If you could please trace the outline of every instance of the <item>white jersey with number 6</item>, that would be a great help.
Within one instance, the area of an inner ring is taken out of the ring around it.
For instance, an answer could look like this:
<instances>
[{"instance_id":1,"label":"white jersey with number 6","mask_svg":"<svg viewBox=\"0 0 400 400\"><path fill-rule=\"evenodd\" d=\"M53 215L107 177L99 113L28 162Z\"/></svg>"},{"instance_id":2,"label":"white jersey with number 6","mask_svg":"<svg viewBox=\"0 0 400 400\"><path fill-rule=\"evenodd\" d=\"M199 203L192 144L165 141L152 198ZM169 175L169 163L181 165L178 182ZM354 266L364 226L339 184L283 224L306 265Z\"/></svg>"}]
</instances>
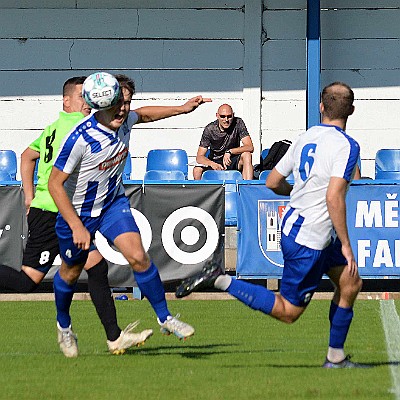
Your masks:
<instances>
[{"instance_id":1,"label":"white jersey with number 6","mask_svg":"<svg viewBox=\"0 0 400 400\"><path fill-rule=\"evenodd\" d=\"M285 235L295 237L295 242L313 249L321 250L328 245L333 234L333 226L329 216L326 201L326 194L329 182L331 177L338 177L350 182L354 174L360 150L357 142L336 126L322 124L310 128L299 136L276 166L277 171L287 177L292 171L294 176L294 186L290 196L290 201L286 210L282 230Z\"/></svg>"}]
</instances>

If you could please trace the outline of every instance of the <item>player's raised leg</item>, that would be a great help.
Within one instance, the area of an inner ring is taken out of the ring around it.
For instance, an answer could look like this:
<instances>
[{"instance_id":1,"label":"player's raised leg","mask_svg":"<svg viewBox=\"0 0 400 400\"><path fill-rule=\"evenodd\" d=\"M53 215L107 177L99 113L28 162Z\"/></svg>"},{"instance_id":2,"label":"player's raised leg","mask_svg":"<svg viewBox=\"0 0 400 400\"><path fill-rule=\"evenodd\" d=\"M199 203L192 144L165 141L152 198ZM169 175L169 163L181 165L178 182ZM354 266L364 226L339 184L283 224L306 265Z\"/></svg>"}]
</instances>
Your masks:
<instances>
[{"instance_id":1,"label":"player's raised leg","mask_svg":"<svg viewBox=\"0 0 400 400\"><path fill-rule=\"evenodd\" d=\"M222 268L217 264L210 262L197 274L184 280L180 286L176 289L176 297L180 298L184 297L197 290L212 287L227 292L249 307L253 309L264 313L283 322L292 323L296 321L304 311L306 307L293 305L285 298L278 293L276 293L264 287L244 281L235 279L228 275L224 274Z\"/></svg>"}]
</instances>

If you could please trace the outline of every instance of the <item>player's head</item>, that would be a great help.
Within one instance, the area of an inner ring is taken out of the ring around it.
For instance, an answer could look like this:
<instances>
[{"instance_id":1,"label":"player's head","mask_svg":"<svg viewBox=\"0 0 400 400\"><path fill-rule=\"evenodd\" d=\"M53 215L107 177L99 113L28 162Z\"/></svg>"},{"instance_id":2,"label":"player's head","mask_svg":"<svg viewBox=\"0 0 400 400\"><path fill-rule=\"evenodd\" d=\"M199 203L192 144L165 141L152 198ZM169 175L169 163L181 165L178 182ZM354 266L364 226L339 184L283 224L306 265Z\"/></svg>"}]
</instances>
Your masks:
<instances>
[{"instance_id":1,"label":"player's head","mask_svg":"<svg viewBox=\"0 0 400 400\"><path fill-rule=\"evenodd\" d=\"M120 74L115 75L115 77L118 81L121 88L120 98L117 104L109 109L105 110L101 110L96 113L103 123L111 129L116 131L123 123L129 116L130 108L132 97L135 92L135 85L133 80L127 76Z\"/></svg>"},{"instance_id":2,"label":"player's head","mask_svg":"<svg viewBox=\"0 0 400 400\"><path fill-rule=\"evenodd\" d=\"M133 80L129 77L125 75L121 74L114 75L116 76L114 77L118 80L123 98L124 108L123 106L124 118L124 122L129 115L132 98L132 97L135 93L135 84Z\"/></svg>"},{"instance_id":3,"label":"player's head","mask_svg":"<svg viewBox=\"0 0 400 400\"><path fill-rule=\"evenodd\" d=\"M86 116L90 114L91 110L90 106L86 103L82 97L82 85L86 78L85 76L78 76L67 79L63 86L63 107L64 111L69 113L74 112L81 112Z\"/></svg>"},{"instance_id":4,"label":"player's head","mask_svg":"<svg viewBox=\"0 0 400 400\"><path fill-rule=\"evenodd\" d=\"M324 116L331 120L345 120L354 112L354 108L353 104L354 100L354 94L351 88L347 84L340 82L334 82L324 88L321 97L321 111Z\"/></svg>"},{"instance_id":5,"label":"player's head","mask_svg":"<svg viewBox=\"0 0 400 400\"><path fill-rule=\"evenodd\" d=\"M118 81L121 88L124 89L125 89L130 93L131 97L135 94L135 84L133 80L129 77L123 74L116 74L115 77Z\"/></svg>"},{"instance_id":6,"label":"player's head","mask_svg":"<svg viewBox=\"0 0 400 400\"><path fill-rule=\"evenodd\" d=\"M219 107L217 112L216 115L218 121L219 127L223 130L225 130L229 128L232 123L234 116L233 110L231 106L227 104L224 104Z\"/></svg>"}]
</instances>

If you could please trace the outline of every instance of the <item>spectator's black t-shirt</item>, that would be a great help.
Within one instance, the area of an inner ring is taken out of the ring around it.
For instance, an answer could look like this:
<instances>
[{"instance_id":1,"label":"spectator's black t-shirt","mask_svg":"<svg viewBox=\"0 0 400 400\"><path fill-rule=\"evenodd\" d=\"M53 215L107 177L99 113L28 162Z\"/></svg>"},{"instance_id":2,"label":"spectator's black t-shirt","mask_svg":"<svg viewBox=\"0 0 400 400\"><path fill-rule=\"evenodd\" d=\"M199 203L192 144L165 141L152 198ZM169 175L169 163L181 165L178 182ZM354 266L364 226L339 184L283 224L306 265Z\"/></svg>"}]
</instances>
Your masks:
<instances>
[{"instance_id":1,"label":"spectator's black t-shirt","mask_svg":"<svg viewBox=\"0 0 400 400\"><path fill-rule=\"evenodd\" d=\"M212 122L205 127L202 136L200 143L200 147L209 148L210 150L210 154L209 159L217 162L223 158L225 152L230 149L239 147L241 141L244 137L249 136L247 129L243 120L238 117L234 117L231 126L225 131L221 131L218 124L218 120Z\"/></svg>"}]
</instances>

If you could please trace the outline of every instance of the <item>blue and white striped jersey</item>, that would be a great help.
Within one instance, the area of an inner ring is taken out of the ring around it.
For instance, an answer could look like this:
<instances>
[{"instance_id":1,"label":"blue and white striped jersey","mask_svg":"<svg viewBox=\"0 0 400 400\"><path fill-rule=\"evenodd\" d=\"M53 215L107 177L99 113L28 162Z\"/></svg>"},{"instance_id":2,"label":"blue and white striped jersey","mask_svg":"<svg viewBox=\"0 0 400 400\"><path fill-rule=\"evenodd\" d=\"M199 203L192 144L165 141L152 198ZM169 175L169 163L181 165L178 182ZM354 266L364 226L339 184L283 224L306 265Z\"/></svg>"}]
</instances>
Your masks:
<instances>
[{"instance_id":1,"label":"blue and white striped jersey","mask_svg":"<svg viewBox=\"0 0 400 400\"><path fill-rule=\"evenodd\" d=\"M78 215L95 217L100 215L102 209L107 208L116 197L125 193L122 184L122 175L128 153L131 128L138 120L138 115L132 110L127 119L116 133L100 124L95 117L95 113L83 119L63 140L54 165L58 169L70 175L64 185L67 194Z\"/></svg>"},{"instance_id":2,"label":"blue and white striped jersey","mask_svg":"<svg viewBox=\"0 0 400 400\"><path fill-rule=\"evenodd\" d=\"M326 194L329 182L331 177L340 177L350 182L354 174L360 150L357 142L336 126L320 124L309 129L299 136L276 166L277 171L287 177L292 171L294 176L294 186L290 196L290 201L285 213L282 231L285 235L295 237L295 242L313 249L322 250L328 245L333 234L333 226L328 211L326 201Z\"/></svg>"}]
</instances>

